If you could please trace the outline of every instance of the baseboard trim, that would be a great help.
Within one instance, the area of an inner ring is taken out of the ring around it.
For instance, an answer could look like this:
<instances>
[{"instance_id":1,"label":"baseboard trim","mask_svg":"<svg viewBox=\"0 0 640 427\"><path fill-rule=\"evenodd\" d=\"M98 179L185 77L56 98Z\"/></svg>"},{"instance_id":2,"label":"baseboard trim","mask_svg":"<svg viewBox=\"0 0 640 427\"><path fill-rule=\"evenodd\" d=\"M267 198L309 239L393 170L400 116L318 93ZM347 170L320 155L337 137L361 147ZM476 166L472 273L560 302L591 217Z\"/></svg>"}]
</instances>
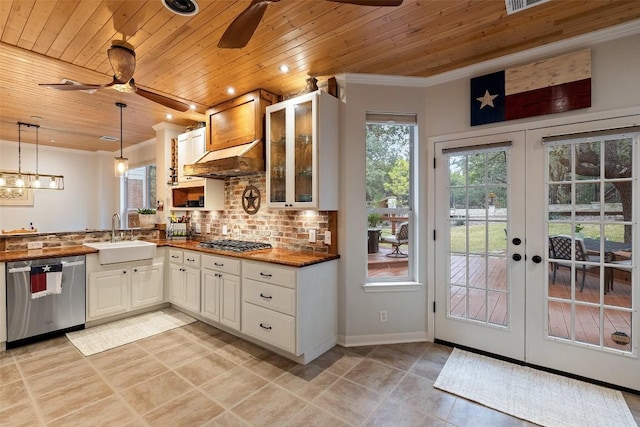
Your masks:
<instances>
[{"instance_id":1,"label":"baseboard trim","mask_svg":"<svg viewBox=\"0 0 640 427\"><path fill-rule=\"evenodd\" d=\"M350 336L338 335L338 344L344 347L353 347L371 345L394 344L416 342L426 342L430 341L427 332L423 331L418 332L399 333L385 334L366 335Z\"/></svg>"}]
</instances>

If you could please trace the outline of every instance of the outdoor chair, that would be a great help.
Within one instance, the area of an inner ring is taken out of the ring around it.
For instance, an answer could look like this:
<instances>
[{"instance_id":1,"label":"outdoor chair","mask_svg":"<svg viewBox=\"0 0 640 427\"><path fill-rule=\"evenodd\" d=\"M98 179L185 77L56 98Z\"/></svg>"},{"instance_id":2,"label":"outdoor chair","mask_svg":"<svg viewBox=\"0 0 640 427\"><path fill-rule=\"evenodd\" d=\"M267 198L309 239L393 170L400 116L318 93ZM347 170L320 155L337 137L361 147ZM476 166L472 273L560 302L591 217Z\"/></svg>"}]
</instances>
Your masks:
<instances>
[{"instance_id":1,"label":"outdoor chair","mask_svg":"<svg viewBox=\"0 0 640 427\"><path fill-rule=\"evenodd\" d=\"M394 250L386 255L388 257L396 257L394 258L408 257L408 254L404 253L399 249L402 244L408 244L409 239L409 235L408 222L402 222L399 226L395 235L381 237L381 242L387 243L391 243Z\"/></svg>"},{"instance_id":2,"label":"outdoor chair","mask_svg":"<svg viewBox=\"0 0 640 427\"><path fill-rule=\"evenodd\" d=\"M567 235L549 236L549 246L551 265L553 273L552 283L555 283L557 268L562 267L571 268L571 264L552 261L563 260L581 262L587 262L600 263L600 257L589 255L586 250L582 239L575 238L575 258L572 258L572 249L571 247L572 237ZM590 265L582 264L576 266L575 273L577 282L578 278L578 270L582 270L582 278L580 291L584 291L586 271L595 268L599 268L599 265Z\"/></svg>"}]
</instances>

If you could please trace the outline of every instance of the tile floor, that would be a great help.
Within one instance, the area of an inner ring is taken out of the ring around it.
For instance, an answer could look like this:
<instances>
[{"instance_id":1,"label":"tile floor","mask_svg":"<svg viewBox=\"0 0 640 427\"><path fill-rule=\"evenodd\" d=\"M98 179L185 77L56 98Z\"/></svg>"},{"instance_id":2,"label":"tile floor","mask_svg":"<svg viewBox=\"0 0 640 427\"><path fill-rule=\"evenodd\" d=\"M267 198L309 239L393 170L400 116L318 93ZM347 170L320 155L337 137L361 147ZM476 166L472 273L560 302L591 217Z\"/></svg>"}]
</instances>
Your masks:
<instances>
[{"instance_id":1,"label":"tile floor","mask_svg":"<svg viewBox=\"0 0 640 427\"><path fill-rule=\"evenodd\" d=\"M200 322L86 358L63 337L0 353L0 426L15 426L319 426L525 426L530 424L435 389L431 387L452 349L432 342L348 348L337 346L306 366L299 365L264 349ZM626 399L636 418L640 422L640 396L625 394Z\"/></svg>"}]
</instances>

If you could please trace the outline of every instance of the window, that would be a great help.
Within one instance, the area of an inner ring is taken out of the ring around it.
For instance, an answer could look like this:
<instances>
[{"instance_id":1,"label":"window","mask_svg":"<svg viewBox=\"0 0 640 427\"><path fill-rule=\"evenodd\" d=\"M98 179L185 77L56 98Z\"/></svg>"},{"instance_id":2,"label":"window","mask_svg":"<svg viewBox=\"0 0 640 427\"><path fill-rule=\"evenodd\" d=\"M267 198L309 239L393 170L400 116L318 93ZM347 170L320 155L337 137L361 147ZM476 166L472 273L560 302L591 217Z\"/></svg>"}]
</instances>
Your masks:
<instances>
[{"instance_id":1,"label":"window","mask_svg":"<svg viewBox=\"0 0 640 427\"><path fill-rule=\"evenodd\" d=\"M134 227L139 227L137 210L145 208L155 209L156 203L156 164L134 168L129 170L126 178L124 178L124 185L125 193L123 199L125 203L123 210L125 214L126 222L124 226L129 228Z\"/></svg>"},{"instance_id":2,"label":"window","mask_svg":"<svg viewBox=\"0 0 640 427\"><path fill-rule=\"evenodd\" d=\"M414 280L413 269L415 258L413 239L414 212L412 208L414 201L413 163L417 126L416 115L367 114L366 133L366 166L367 240L367 282L405 282Z\"/></svg>"}]
</instances>

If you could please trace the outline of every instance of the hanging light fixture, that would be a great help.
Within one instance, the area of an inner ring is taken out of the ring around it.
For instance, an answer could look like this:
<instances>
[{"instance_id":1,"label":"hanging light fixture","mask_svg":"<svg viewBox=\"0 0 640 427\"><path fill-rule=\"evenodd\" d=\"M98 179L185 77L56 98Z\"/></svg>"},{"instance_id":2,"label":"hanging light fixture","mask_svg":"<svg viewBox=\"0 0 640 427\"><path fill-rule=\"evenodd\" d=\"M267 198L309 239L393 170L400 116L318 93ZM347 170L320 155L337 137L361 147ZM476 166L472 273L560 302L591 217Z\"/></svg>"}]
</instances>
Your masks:
<instances>
[{"instance_id":1,"label":"hanging light fixture","mask_svg":"<svg viewBox=\"0 0 640 427\"><path fill-rule=\"evenodd\" d=\"M123 157L123 130L122 109L127 107L127 105L123 103L118 102L114 104L120 108L120 156L115 158L114 172L116 177L120 177L125 176L128 171L128 159Z\"/></svg>"},{"instance_id":2,"label":"hanging light fixture","mask_svg":"<svg viewBox=\"0 0 640 427\"><path fill-rule=\"evenodd\" d=\"M18 171L0 170L0 190L11 191L16 188L21 194L24 189L43 189L64 190L64 178L62 175L46 174L40 174L38 169L39 155L39 125L30 123L18 122ZM34 127L36 130L36 169L35 173L27 172L23 172L21 168L21 134L23 125L29 128Z\"/></svg>"}]
</instances>

